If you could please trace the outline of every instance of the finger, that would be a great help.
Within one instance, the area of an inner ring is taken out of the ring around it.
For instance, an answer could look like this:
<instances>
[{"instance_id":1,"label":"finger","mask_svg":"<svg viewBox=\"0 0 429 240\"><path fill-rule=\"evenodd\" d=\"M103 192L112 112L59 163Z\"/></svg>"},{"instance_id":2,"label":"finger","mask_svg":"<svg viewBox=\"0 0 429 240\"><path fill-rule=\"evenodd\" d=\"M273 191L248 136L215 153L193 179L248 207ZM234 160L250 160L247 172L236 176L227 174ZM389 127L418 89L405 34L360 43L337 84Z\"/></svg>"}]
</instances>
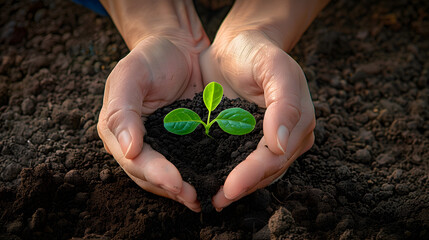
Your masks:
<instances>
[{"instance_id":1,"label":"finger","mask_svg":"<svg viewBox=\"0 0 429 240\"><path fill-rule=\"evenodd\" d=\"M277 162L281 162L281 158L285 157L274 154L265 147L255 150L255 155L251 156L253 153L244 161L235 168L230 174L225 182L225 184L212 199L213 204L218 211L227 206L231 203L261 188L268 186L274 181L281 177L295 160L312 146L314 141L314 134L310 133L304 140L301 148L296 151L289 160L285 161L283 165L279 166L277 164L265 165L264 166L263 161L258 161L263 164L258 166L258 162L254 157L266 157L265 162L267 160L276 162L277 157ZM264 173L260 172L257 169L266 171ZM263 143L262 138L260 144ZM246 163L251 162L250 165Z\"/></svg>"},{"instance_id":2,"label":"finger","mask_svg":"<svg viewBox=\"0 0 429 240\"><path fill-rule=\"evenodd\" d=\"M182 179L176 167L162 155L154 150L147 144L144 145L140 154L133 159L126 158L122 151L118 140L110 129L105 127L100 127L99 130L104 143L108 146L114 157L123 169L131 175L138 178L149 182L176 194L180 193L182 186Z\"/></svg>"},{"instance_id":3,"label":"finger","mask_svg":"<svg viewBox=\"0 0 429 240\"><path fill-rule=\"evenodd\" d=\"M315 133L311 132L301 141L301 147L297 149L297 151L293 153L284 166L278 171L271 175L269 175L258 183L252 188L248 190L246 195L251 193L257 190L258 189L263 188L273 183L282 177L290 166L296 159L307 151L311 148L314 142L314 134Z\"/></svg>"},{"instance_id":4,"label":"finger","mask_svg":"<svg viewBox=\"0 0 429 240\"><path fill-rule=\"evenodd\" d=\"M131 159L137 156L142 151L144 130L141 117L142 113L142 107L143 99L146 93L141 78L149 78L148 74L143 70L141 65L136 61L129 61L134 59L131 54L120 61L109 76L107 80L102 109L100 113L99 128L100 137L103 139L102 134L106 128L112 132L120 145L120 150L126 157ZM107 148L111 152L111 146L107 143Z\"/></svg>"},{"instance_id":5,"label":"finger","mask_svg":"<svg viewBox=\"0 0 429 240\"><path fill-rule=\"evenodd\" d=\"M127 173L132 180L143 189L156 195L172 199L184 205L194 212L200 212L201 208L199 203L196 198L196 192L194 188L189 184L185 182L182 183L183 187L181 192L178 194L174 194L166 190L148 182L141 179L135 177L131 174Z\"/></svg>"},{"instance_id":6,"label":"finger","mask_svg":"<svg viewBox=\"0 0 429 240\"><path fill-rule=\"evenodd\" d=\"M242 162L234 168L228 176L225 182L223 189L226 198L231 200L235 199L243 193L250 189L258 183L263 179L273 174L278 171L284 166L286 159L283 155L277 155L271 152L266 146L266 142L264 136L259 143L255 151L254 151Z\"/></svg>"},{"instance_id":7,"label":"finger","mask_svg":"<svg viewBox=\"0 0 429 240\"><path fill-rule=\"evenodd\" d=\"M196 191L194 187L188 183L183 181L182 186L182 190L177 196L177 201L181 202L182 203L186 206L192 210L196 212L200 212L201 210L200 202L197 199L197 195Z\"/></svg>"},{"instance_id":8,"label":"finger","mask_svg":"<svg viewBox=\"0 0 429 240\"><path fill-rule=\"evenodd\" d=\"M140 179L145 180L170 192L174 194L179 194L182 190L182 179L180 174L176 167L161 154L153 149L147 144L145 144L142 151L140 155L133 159L119 158L117 160L121 167L132 175Z\"/></svg>"},{"instance_id":9,"label":"finger","mask_svg":"<svg viewBox=\"0 0 429 240\"><path fill-rule=\"evenodd\" d=\"M261 80L264 91L265 101L267 108L265 114L263 128L267 143L271 151L278 155L287 153L286 151L290 135L301 118L302 112L302 88L301 83L305 78L298 64L285 53L278 50L270 60L271 62L264 67L272 67L269 70L265 69L260 72L270 71L270 74L263 75ZM285 157L290 158L290 155Z\"/></svg>"},{"instance_id":10,"label":"finger","mask_svg":"<svg viewBox=\"0 0 429 240\"><path fill-rule=\"evenodd\" d=\"M297 152L302 151L302 149L305 149L304 152L311 148L314 142L313 130L314 130L316 123L314 112L314 108L310 98L308 95L307 102L304 101L303 104L301 118L293 130L289 137L288 144L286 150L285 156L291 156ZM308 140L312 138L312 141ZM303 147L303 142L305 144Z\"/></svg>"}]
</instances>

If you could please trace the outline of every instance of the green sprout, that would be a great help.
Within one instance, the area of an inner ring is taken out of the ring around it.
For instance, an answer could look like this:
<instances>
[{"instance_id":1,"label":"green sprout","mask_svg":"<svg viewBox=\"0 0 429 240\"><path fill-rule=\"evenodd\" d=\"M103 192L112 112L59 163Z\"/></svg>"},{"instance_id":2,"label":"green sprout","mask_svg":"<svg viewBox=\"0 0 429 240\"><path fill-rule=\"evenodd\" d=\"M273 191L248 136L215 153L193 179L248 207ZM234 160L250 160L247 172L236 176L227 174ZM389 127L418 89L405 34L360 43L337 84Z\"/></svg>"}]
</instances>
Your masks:
<instances>
[{"instance_id":1,"label":"green sprout","mask_svg":"<svg viewBox=\"0 0 429 240\"><path fill-rule=\"evenodd\" d=\"M217 122L220 128L227 133L234 135L243 135L252 131L255 127L256 121L252 114L245 110L240 108L231 108L224 110L214 119L210 121L211 113L218 105L221 102L223 94L223 88L219 83L211 82L205 88L203 92L203 100L205 105L208 110L208 114L207 123L203 122L197 113L187 108L180 108L170 111L164 118L164 127L170 132L179 135L185 135L194 131L200 123L205 127L205 134L210 137L209 130L213 123Z\"/></svg>"}]
</instances>

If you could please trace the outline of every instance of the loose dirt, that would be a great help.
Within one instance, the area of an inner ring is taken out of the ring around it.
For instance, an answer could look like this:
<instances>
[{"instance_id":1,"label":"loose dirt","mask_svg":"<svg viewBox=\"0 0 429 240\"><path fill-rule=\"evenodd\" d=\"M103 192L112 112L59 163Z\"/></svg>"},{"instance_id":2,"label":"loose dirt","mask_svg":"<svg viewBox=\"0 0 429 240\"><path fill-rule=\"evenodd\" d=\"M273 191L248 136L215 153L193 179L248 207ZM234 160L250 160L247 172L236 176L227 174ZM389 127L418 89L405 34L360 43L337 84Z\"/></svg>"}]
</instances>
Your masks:
<instances>
[{"instance_id":1,"label":"loose dirt","mask_svg":"<svg viewBox=\"0 0 429 240\"><path fill-rule=\"evenodd\" d=\"M209 211L197 215L174 201L145 192L129 179L116 162L104 149L95 129L101 106L105 80L117 61L129 52L111 21L69 1L8 1L1 1L0 37L0 239L168 239L429 239L429 41L429 1L332 1L311 26L291 53L304 69L315 106L317 120L315 144L312 149L295 161L281 180L227 207L220 213ZM202 21L212 38L228 7L219 7L215 12L199 6Z\"/></svg>"}]
</instances>

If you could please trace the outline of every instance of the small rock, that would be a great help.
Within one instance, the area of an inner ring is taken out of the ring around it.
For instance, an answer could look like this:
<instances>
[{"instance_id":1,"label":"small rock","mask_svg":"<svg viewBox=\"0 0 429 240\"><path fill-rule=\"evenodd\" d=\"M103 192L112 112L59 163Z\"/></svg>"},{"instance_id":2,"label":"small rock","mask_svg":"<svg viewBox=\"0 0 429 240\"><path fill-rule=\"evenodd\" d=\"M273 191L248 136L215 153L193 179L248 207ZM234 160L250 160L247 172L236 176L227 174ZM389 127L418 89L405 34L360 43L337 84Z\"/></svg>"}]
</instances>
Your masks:
<instances>
[{"instance_id":1,"label":"small rock","mask_svg":"<svg viewBox=\"0 0 429 240\"><path fill-rule=\"evenodd\" d=\"M393 111L391 111L387 109L382 109L379 113L379 114L376 119L383 123L387 126L389 124L394 120L394 116L392 112Z\"/></svg>"},{"instance_id":2,"label":"small rock","mask_svg":"<svg viewBox=\"0 0 429 240\"><path fill-rule=\"evenodd\" d=\"M315 140L316 144L320 145L324 143L326 139L327 132L325 128L325 122L324 122L317 120L317 122L314 131L315 137L316 135Z\"/></svg>"},{"instance_id":3,"label":"small rock","mask_svg":"<svg viewBox=\"0 0 429 240\"><path fill-rule=\"evenodd\" d=\"M388 199L389 198L393 195L393 191L381 191L376 194L376 198L384 200L384 199Z\"/></svg>"},{"instance_id":4,"label":"small rock","mask_svg":"<svg viewBox=\"0 0 429 240\"><path fill-rule=\"evenodd\" d=\"M356 151L354 160L355 159L357 162L364 163L369 163L371 160L371 154L369 150L365 148L364 149L360 149Z\"/></svg>"},{"instance_id":5,"label":"small rock","mask_svg":"<svg viewBox=\"0 0 429 240\"><path fill-rule=\"evenodd\" d=\"M348 167L346 166L341 166L336 169L336 176L340 179L342 180L350 178L351 174L351 173Z\"/></svg>"},{"instance_id":6,"label":"small rock","mask_svg":"<svg viewBox=\"0 0 429 240\"><path fill-rule=\"evenodd\" d=\"M22 227L22 221L21 221L17 219L13 222L7 225L6 231L9 233L19 233L21 231Z\"/></svg>"},{"instance_id":7,"label":"small rock","mask_svg":"<svg viewBox=\"0 0 429 240\"><path fill-rule=\"evenodd\" d=\"M87 199L88 201L89 195L90 194L83 192L78 192L75 197L75 201L78 203L82 204L86 203Z\"/></svg>"},{"instance_id":8,"label":"small rock","mask_svg":"<svg viewBox=\"0 0 429 240\"><path fill-rule=\"evenodd\" d=\"M62 173L57 173L53 175L53 180L54 184L58 186L64 183L64 174Z\"/></svg>"},{"instance_id":9,"label":"small rock","mask_svg":"<svg viewBox=\"0 0 429 240\"><path fill-rule=\"evenodd\" d=\"M375 238L375 240L397 240L401 239L400 237L394 234L390 234L389 231L384 228L381 228L379 232L377 234Z\"/></svg>"},{"instance_id":10,"label":"small rock","mask_svg":"<svg viewBox=\"0 0 429 240\"><path fill-rule=\"evenodd\" d=\"M231 154L231 158L234 159L235 159L239 156L240 152L236 150L237 151L233 151Z\"/></svg>"},{"instance_id":11,"label":"small rock","mask_svg":"<svg viewBox=\"0 0 429 240\"><path fill-rule=\"evenodd\" d=\"M330 151L330 155L336 158L337 159L344 159L344 153L342 149L338 147L333 147Z\"/></svg>"},{"instance_id":12,"label":"small rock","mask_svg":"<svg viewBox=\"0 0 429 240\"><path fill-rule=\"evenodd\" d=\"M80 173L76 170L70 170L70 171L66 173L64 178L65 182L66 182L73 185L82 185L84 182L84 180Z\"/></svg>"},{"instance_id":13,"label":"small rock","mask_svg":"<svg viewBox=\"0 0 429 240\"><path fill-rule=\"evenodd\" d=\"M363 197L363 199L362 197L363 202L367 203L371 203L371 202L374 198L373 194L371 193L366 193Z\"/></svg>"},{"instance_id":14,"label":"small rock","mask_svg":"<svg viewBox=\"0 0 429 240\"><path fill-rule=\"evenodd\" d=\"M278 237L284 234L293 227L294 227L295 223L291 213L285 208L284 207L280 207L271 217L269 220L268 226L271 233L273 236Z\"/></svg>"},{"instance_id":15,"label":"small rock","mask_svg":"<svg viewBox=\"0 0 429 240\"><path fill-rule=\"evenodd\" d=\"M347 229L353 228L355 223L352 216L348 215L344 216L343 216L342 220L337 224L336 229L340 231L343 231Z\"/></svg>"},{"instance_id":16,"label":"small rock","mask_svg":"<svg viewBox=\"0 0 429 240\"><path fill-rule=\"evenodd\" d=\"M85 117L86 116L82 117L81 121L82 123L85 122L83 128L86 132L91 126L95 125L95 122L92 120L85 121Z\"/></svg>"},{"instance_id":17,"label":"small rock","mask_svg":"<svg viewBox=\"0 0 429 240\"><path fill-rule=\"evenodd\" d=\"M23 114L26 115L30 115L34 113L35 111L35 105L36 107L34 100L30 98L26 98L21 104L21 109Z\"/></svg>"},{"instance_id":18,"label":"small rock","mask_svg":"<svg viewBox=\"0 0 429 240\"><path fill-rule=\"evenodd\" d=\"M393 180L398 181L402 175L403 171L402 169L395 169L393 173L388 177L389 180Z\"/></svg>"},{"instance_id":19,"label":"small rock","mask_svg":"<svg viewBox=\"0 0 429 240\"><path fill-rule=\"evenodd\" d=\"M104 182L108 182L112 180L113 176L111 171L109 170L111 169L103 169L100 173L100 179Z\"/></svg>"},{"instance_id":20,"label":"small rock","mask_svg":"<svg viewBox=\"0 0 429 240\"><path fill-rule=\"evenodd\" d=\"M101 66L103 65L99 62L95 62L93 68L94 68L94 72L98 73L99 72L101 71Z\"/></svg>"},{"instance_id":21,"label":"small rock","mask_svg":"<svg viewBox=\"0 0 429 240\"><path fill-rule=\"evenodd\" d=\"M61 107L57 105L56 104L53 108L51 115L52 120L56 123L60 123L65 119L67 115L65 110Z\"/></svg>"},{"instance_id":22,"label":"small rock","mask_svg":"<svg viewBox=\"0 0 429 240\"><path fill-rule=\"evenodd\" d=\"M66 157L65 163L65 167L69 169L70 169L74 168L77 156L76 158L75 153L68 153Z\"/></svg>"},{"instance_id":23,"label":"small rock","mask_svg":"<svg viewBox=\"0 0 429 240\"><path fill-rule=\"evenodd\" d=\"M30 140L33 144L40 144L44 143L46 139L46 135L42 131L38 131L34 134L33 134Z\"/></svg>"},{"instance_id":24,"label":"small rock","mask_svg":"<svg viewBox=\"0 0 429 240\"><path fill-rule=\"evenodd\" d=\"M88 211L84 211L79 214L79 218L83 219L90 216L90 213Z\"/></svg>"},{"instance_id":25,"label":"small rock","mask_svg":"<svg viewBox=\"0 0 429 240\"><path fill-rule=\"evenodd\" d=\"M410 158L411 162L418 164L420 164L422 159L420 155L416 154L414 154L413 156L412 154L411 160Z\"/></svg>"},{"instance_id":26,"label":"small rock","mask_svg":"<svg viewBox=\"0 0 429 240\"><path fill-rule=\"evenodd\" d=\"M346 230L340 235L339 240L354 240L355 238L353 236L353 230L349 229Z\"/></svg>"},{"instance_id":27,"label":"small rock","mask_svg":"<svg viewBox=\"0 0 429 240\"><path fill-rule=\"evenodd\" d=\"M34 213L29 224L29 228L35 231L39 230L43 228L46 222L46 210L42 208L38 208Z\"/></svg>"},{"instance_id":28,"label":"small rock","mask_svg":"<svg viewBox=\"0 0 429 240\"><path fill-rule=\"evenodd\" d=\"M410 191L410 189L408 185L406 184L397 184L395 187L395 191L400 195L407 195Z\"/></svg>"},{"instance_id":29,"label":"small rock","mask_svg":"<svg viewBox=\"0 0 429 240\"><path fill-rule=\"evenodd\" d=\"M386 191L393 191L394 187L395 189L394 185L385 183L385 185L384 183L381 187L381 190Z\"/></svg>"},{"instance_id":30,"label":"small rock","mask_svg":"<svg viewBox=\"0 0 429 240\"><path fill-rule=\"evenodd\" d=\"M394 158L390 153L382 153L384 154L380 154L376 159L376 162L380 165L390 164L390 163L394 162L395 159Z\"/></svg>"},{"instance_id":31,"label":"small rock","mask_svg":"<svg viewBox=\"0 0 429 240\"><path fill-rule=\"evenodd\" d=\"M64 119L64 123L69 126L73 129L77 129L79 127L81 118L83 116L82 112L78 109L74 109L70 111L69 111L67 115L66 119Z\"/></svg>"},{"instance_id":32,"label":"small rock","mask_svg":"<svg viewBox=\"0 0 429 240\"><path fill-rule=\"evenodd\" d=\"M356 140L359 142L364 143L370 145L374 142L375 139L373 133L364 129L360 129L359 134Z\"/></svg>"},{"instance_id":33,"label":"small rock","mask_svg":"<svg viewBox=\"0 0 429 240\"><path fill-rule=\"evenodd\" d=\"M331 114L331 110L329 104L324 102L319 102L315 101L314 104L315 109L315 113L317 117L326 117L330 115Z\"/></svg>"},{"instance_id":34,"label":"small rock","mask_svg":"<svg viewBox=\"0 0 429 240\"><path fill-rule=\"evenodd\" d=\"M99 139L99 137L97 129L97 125L92 125L92 126L88 128L85 132L84 136L86 137L87 141L91 141Z\"/></svg>"},{"instance_id":35,"label":"small rock","mask_svg":"<svg viewBox=\"0 0 429 240\"><path fill-rule=\"evenodd\" d=\"M22 166L16 163L9 163L4 169L0 176L5 181L10 181L16 179L19 173L21 172Z\"/></svg>"}]
</instances>

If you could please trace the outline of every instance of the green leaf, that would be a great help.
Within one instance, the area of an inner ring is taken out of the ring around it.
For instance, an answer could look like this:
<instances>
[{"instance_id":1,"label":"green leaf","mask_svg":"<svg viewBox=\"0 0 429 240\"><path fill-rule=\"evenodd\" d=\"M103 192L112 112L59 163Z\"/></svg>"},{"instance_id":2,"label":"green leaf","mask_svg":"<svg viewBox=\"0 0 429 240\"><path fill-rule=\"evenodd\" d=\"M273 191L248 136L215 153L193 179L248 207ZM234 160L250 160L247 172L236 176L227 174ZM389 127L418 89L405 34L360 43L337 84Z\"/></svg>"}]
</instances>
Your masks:
<instances>
[{"instance_id":1,"label":"green leaf","mask_svg":"<svg viewBox=\"0 0 429 240\"><path fill-rule=\"evenodd\" d=\"M245 110L240 108L231 108L225 110L220 113L214 121L216 121L222 130L230 134L235 135L243 135L248 133L252 131L256 125L256 121L252 114Z\"/></svg>"},{"instance_id":2,"label":"green leaf","mask_svg":"<svg viewBox=\"0 0 429 240\"><path fill-rule=\"evenodd\" d=\"M180 135L185 135L190 133L193 132L200 123L204 124L198 115L198 114L193 111L189 109L183 108L178 108L168 113L164 118L164 126L169 132Z\"/></svg>"},{"instance_id":3,"label":"green leaf","mask_svg":"<svg viewBox=\"0 0 429 240\"><path fill-rule=\"evenodd\" d=\"M223 95L223 89L221 85L219 83L215 82L210 82L205 88L203 92L203 100L209 112L214 110L217 107L221 100Z\"/></svg>"}]
</instances>

